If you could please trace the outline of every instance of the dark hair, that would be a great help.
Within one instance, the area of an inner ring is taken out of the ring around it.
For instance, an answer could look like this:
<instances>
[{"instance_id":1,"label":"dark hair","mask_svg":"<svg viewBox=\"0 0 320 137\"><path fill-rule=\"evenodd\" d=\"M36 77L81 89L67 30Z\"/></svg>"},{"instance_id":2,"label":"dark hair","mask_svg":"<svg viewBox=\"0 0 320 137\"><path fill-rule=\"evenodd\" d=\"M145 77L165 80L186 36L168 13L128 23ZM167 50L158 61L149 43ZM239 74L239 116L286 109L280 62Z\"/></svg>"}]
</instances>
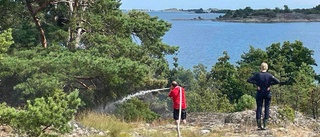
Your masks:
<instances>
[{"instance_id":1,"label":"dark hair","mask_svg":"<svg viewBox=\"0 0 320 137\"><path fill-rule=\"evenodd\" d=\"M171 85L174 87L178 86L178 83L176 81L172 81Z\"/></svg>"}]
</instances>

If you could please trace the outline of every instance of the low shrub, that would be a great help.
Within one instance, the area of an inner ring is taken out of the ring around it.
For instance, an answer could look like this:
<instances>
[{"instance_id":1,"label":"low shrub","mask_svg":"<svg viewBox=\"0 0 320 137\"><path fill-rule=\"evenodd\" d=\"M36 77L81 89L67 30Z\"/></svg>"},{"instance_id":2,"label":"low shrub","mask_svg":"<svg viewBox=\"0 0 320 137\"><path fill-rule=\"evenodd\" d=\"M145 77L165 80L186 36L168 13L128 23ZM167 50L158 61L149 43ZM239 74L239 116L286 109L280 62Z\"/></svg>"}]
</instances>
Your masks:
<instances>
[{"instance_id":1,"label":"low shrub","mask_svg":"<svg viewBox=\"0 0 320 137\"><path fill-rule=\"evenodd\" d=\"M116 116L120 118L123 118L125 121L130 122L142 120L145 121L150 122L156 119L160 118L160 115L150 110L149 105L150 104L145 103L142 101L136 98L134 98L132 99L127 101L122 104L118 105L118 107L116 111Z\"/></svg>"},{"instance_id":2,"label":"low shrub","mask_svg":"<svg viewBox=\"0 0 320 137\"><path fill-rule=\"evenodd\" d=\"M280 119L285 120L289 120L287 121L293 122L295 117L295 112L292 108L288 106L284 106L284 107L278 110L279 116L280 114Z\"/></svg>"},{"instance_id":3,"label":"low shrub","mask_svg":"<svg viewBox=\"0 0 320 137\"><path fill-rule=\"evenodd\" d=\"M78 97L78 91L74 91L68 95L63 92L59 90L54 92L56 93L51 97L43 98L37 98L33 101L28 100L25 109L16 109L12 107L8 106L4 103L0 105L0 124L10 125L17 133L22 134L26 134L29 136L37 136L44 135L46 129L50 127L50 129L60 133L65 133L70 131L70 127L68 123L71 119L72 120L77 110L81 103L81 101Z\"/></svg>"},{"instance_id":4,"label":"low shrub","mask_svg":"<svg viewBox=\"0 0 320 137\"><path fill-rule=\"evenodd\" d=\"M246 94L242 96L241 97L235 107L236 109L236 111L242 111L248 109L252 109L254 108L256 103L255 102L255 98L249 95Z\"/></svg>"}]
</instances>

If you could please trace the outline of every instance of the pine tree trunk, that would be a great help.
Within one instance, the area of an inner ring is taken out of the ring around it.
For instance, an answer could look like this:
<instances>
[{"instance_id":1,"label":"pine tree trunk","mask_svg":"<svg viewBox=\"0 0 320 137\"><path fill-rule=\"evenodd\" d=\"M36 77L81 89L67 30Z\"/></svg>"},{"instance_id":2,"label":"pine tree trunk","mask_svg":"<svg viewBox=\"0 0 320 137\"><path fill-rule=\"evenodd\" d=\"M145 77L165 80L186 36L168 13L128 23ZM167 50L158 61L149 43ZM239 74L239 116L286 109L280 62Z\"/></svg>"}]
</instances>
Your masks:
<instances>
[{"instance_id":1,"label":"pine tree trunk","mask_svg":"<svg viewBox=\"0 0 320 137\"><path fill-rule=\"evenodd\" d=\"M26 5L32 17L35 24L36 25L39 32L40 36L41 43L44 48L47 48L47 42L46 38L45 33L41 25L40 21L36 15L36 14L30 2L28 2L27 0Z\"/></svg>"}]
</instances>

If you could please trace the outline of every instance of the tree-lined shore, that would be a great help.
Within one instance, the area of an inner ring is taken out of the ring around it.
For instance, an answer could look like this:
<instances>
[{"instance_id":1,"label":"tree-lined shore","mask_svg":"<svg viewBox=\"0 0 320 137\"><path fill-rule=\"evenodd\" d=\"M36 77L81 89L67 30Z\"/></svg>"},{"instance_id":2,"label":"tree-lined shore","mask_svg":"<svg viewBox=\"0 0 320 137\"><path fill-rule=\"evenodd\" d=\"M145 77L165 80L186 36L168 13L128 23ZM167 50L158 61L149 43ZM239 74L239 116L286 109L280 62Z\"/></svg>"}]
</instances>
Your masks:
<instances>
[{"instance_id":1,"label":"tree-lined shore","mask_svg":"<svg viewBox=\"0 0 320 137\"><path fill-rule=\"evenodd\" d=\"M188 19L172 19L175 20L194 20L198 21L205 20L219 21L228 22L237 22L260 23L267 23L290 22L320 22L320 5L317 6L313 8L307 9L291 9L286 5L283 6L285 7L281 8L276 7L275 9L253 9L250 7L246 7L243 9L232 10L228 9L215 9L211 8L206 10L201 8L199 9L185 9L187 10L179 9L181 10L176 9L172 9L162 10L165 11L188 12L197 13L199 14L198 18ZM206 14L210 13L220 13L225 15L221 15L218 17L213 19L207 18L203 18L202 19L201 14Z\"/></svg>"},{"instance_id":2,"label":"tree-lined shore","mask_svg":"<svg viewBox=\"0 0 320 137\"><path fill-rule=\"evenodd\" d=\"M231 10L227 11L224 15L217 18L216 21L238 22L319 22L320 20L320 5L317 6L313 8L307 9L291 9L286 5L284 5L283 9L278 8L272 9L252 9L251 7L247 7L243 9Z\"/></svg>"}]
</instances>

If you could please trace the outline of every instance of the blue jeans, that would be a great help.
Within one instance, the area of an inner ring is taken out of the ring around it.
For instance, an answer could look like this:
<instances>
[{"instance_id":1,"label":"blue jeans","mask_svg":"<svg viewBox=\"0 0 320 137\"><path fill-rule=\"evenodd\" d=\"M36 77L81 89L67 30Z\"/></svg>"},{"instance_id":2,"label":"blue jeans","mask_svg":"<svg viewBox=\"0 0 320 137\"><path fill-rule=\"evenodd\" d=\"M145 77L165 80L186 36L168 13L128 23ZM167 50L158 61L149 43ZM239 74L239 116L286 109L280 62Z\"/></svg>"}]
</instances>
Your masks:
<instances>
[{"instance_id":1,"label":"blue jeans","mask_svg":"<svg viewBox=\"0 0 320 137\"><path fill-rule=\"evenodd\" d=\"M256 114L256 119L261 119L262 111L262 106L264 101L264 109L265 107L264 113L265 111L264 115L264 119L268 119L269 117L269 110L271 99L271 91L257 91L256 98L256 103L257 107Z\"/></svg>"}]
</instances>

